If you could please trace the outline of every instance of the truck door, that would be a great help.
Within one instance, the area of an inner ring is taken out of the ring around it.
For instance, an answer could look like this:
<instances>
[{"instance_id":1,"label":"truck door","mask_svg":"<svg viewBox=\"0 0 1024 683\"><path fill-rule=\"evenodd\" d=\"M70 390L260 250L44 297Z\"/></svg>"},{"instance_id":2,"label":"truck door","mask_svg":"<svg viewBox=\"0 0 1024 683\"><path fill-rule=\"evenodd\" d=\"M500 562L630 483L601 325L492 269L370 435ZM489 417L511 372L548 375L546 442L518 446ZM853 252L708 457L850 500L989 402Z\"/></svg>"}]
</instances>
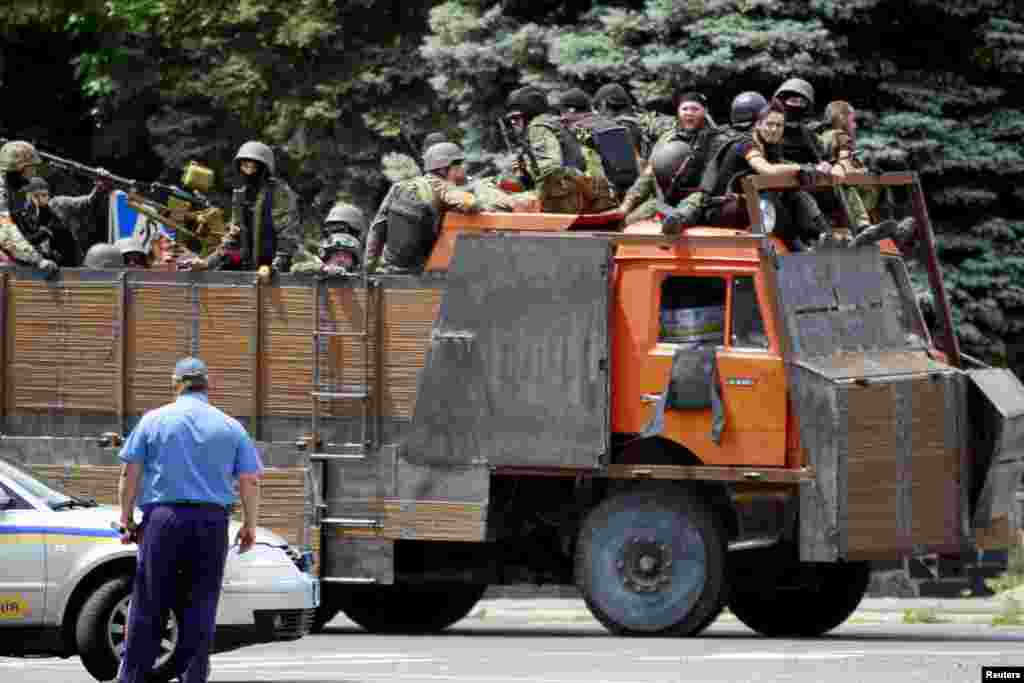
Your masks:
<instances>
[{"instance_id":1,"label":"truck door","mask_svg":"<svg viewBox=\"0 0 1024 683\"><path fill-rule=\"evenodd\" d=\"M0 545L3 549L3 557L0 561L0 627L35 625L42 623L45 597L45 534L33 528L33 522L40 514L13 489L0 482L0 502L6 501L6 506L0 510Z\"/></svg>"},{"instance_id":2,"label":"truck door","mask_svg":"<svg viewBox=\"0 0 1024 683\"><path fill-rule=\"evenodd\" d=\"M776 345L774 349L766 329L754 276L745 275L731 277L726 345L717 352L718 370L726 419L722 442L728 464L774 466L785 466L787 413L786 377L784 363Z\"/></svg>"},{"instance_id":3,"label":"truck door","mask_svg":"<svg viewBox=\"0 0 1024 683\"><path fill-rule=\"evenodd\" d=\"M754 275L732 276L697 276L669 274L660 285L658 339L648 358L652 371L644 374L642 400L650 402L666 397L663 423L657 423L660 434L688 448L706 464L774 466L785 466L787 406L784 364L764 325ZM714 384L709 353L715 358L724 424L716 435L713 400L702 406L699 394Z\"/></svg>"}]
</instances>

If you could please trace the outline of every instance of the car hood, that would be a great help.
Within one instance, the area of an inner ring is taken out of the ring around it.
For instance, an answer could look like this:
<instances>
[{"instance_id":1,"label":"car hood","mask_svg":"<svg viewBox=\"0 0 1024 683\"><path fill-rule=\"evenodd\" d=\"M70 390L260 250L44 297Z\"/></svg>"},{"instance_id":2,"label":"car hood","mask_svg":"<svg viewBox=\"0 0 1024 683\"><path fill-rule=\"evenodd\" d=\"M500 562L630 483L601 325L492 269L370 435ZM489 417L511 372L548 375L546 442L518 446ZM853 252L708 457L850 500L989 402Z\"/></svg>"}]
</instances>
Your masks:
<instances>
[{"instance_id":1,"label":"car hood","mask_svg":"<svg viewBox=\"0 0 1024 683\"><path fill-rule=\"evenodd\" d=\"M101 505L91 508L77 508L61 512L62 518L66 514L68 522L82 528L110 531L112 523L119 523L121 507L112 505ZM289 544L285 539L265 528L257 527L256 534L256 542L274 546L285 546ZM240 522L232 519L229 528L229 536L232 541L241 526ZM136 521L141 521L141 513L136 510L135 517Z\"/></svg>"}]
</instances>

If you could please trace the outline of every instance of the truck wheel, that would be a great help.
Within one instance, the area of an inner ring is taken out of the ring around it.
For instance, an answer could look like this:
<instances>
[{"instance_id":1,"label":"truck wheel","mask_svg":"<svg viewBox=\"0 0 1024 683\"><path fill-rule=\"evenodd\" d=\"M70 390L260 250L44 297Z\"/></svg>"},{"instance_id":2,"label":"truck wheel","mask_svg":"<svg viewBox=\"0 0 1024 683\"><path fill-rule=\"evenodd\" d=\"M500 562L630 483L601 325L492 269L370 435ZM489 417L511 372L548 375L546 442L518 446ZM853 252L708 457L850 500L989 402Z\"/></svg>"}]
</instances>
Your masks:
<instances>
[{"instance_id":1,"label":"truck wheel","mask_svg":"<svg viewBox=\"0 0 1024 683\"><path fill-rule=\"evenodd\" d=\"M86 600L78 616L75 631L77 647L84 667L96 679L102 681L114 679L117 675L121 657L124 651L130 598L132 593L132 578L128 576L119 576L104 583ZM148 681L169 681L173 676L169 664L178 642L178 621L172 612L164 630L160 651Z\"/></svg>"},{"instance_id":2,"label":"truck wheel","mask_svg":"<svg viewBox=\"0 0 1024 683\"><path fill-rule=\"evenodd\" d=\"M342 609L350 619L368 631L378 633L437 633L467 616L486 591L487 584L433 584L413 585L401 584L356 590L347 594Z\"/></svg>"},{"instance_id":3,"label":"truck wheel","mask_svg":"<svg viewBox=\"0 0 1024 683\"><path fill-rule=\"evenodd\" d=\"M322 632L325 625L334 619L340 611L340 608L330 605L321 604L316 610L309 633L313 634L317 634Z\"/></svg>"},{"instance_id":4,"label":"truck wheel","mask_svg":"<svg viewBox=\"0 0 1024 683\"><path fill-rule=\"evenodd\" d=\"M694 635L707 626L722 608L725 588L725 538L709 507L689 487L640 487L608 498L589 513L580 532L575 567L577 584L590 611L607 628L616 634L661 636Z\"/></svg>"},{"instance_id":5,"label":"truck wheel","mask_svg":"<svg viewBox=\"0 0 1024 683\"><path fill-rule=\"evenodd\" d=\"M742 580L736 579L731 585L730 609L744 624L763 635L778 637L786 636L817 637L839 626L854 612L867 589L870 578L870 564L865 562L847 563L799 563L783 572L766 572L773 580L757 581L755 573L746 573Z\"/></svg>"}]
</instances>

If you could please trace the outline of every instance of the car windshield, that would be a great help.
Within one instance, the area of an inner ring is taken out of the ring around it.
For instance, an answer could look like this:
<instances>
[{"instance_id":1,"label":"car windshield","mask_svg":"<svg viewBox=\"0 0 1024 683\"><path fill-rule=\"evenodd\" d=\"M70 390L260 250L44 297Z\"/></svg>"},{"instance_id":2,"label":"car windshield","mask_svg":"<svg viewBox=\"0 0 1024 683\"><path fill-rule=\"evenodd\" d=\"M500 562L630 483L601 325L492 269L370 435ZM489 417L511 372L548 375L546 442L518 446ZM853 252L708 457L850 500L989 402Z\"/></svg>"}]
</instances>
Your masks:
<instances>
[{"instance_id":1,"label":"car windshield","mask_svg":"<svg viewBox=\"0 0 1024 683\"><path fill-rule=\"evenodd\" d=\"M0 475L10 479L18 486L33 496L43 501L50 507L56 509L60 507L66 507L68 503L74 502L74 498L58 491L37 477L23 470L4 460L0 460Z\"/></svg>"}]
</instances>

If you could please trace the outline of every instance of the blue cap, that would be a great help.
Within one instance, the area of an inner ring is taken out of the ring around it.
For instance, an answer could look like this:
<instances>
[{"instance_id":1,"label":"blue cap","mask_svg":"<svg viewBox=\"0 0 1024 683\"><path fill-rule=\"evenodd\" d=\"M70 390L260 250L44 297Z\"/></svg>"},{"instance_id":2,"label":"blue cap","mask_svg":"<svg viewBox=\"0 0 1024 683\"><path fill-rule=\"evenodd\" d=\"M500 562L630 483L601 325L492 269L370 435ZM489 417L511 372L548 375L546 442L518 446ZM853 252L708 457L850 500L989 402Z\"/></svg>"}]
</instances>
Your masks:
<instances>
[{"instance_id":1,"label":"blue cap","mask_svg":"<svg viewBox=\"0 0 1024 683\"><path fill-rule=\"evenodd\" d=\"M207 365L197 357L187 357L177 361L174 372L174 378L178 380L199 379L205 379L208 375Z\"/></svg>"}]
</instances>

